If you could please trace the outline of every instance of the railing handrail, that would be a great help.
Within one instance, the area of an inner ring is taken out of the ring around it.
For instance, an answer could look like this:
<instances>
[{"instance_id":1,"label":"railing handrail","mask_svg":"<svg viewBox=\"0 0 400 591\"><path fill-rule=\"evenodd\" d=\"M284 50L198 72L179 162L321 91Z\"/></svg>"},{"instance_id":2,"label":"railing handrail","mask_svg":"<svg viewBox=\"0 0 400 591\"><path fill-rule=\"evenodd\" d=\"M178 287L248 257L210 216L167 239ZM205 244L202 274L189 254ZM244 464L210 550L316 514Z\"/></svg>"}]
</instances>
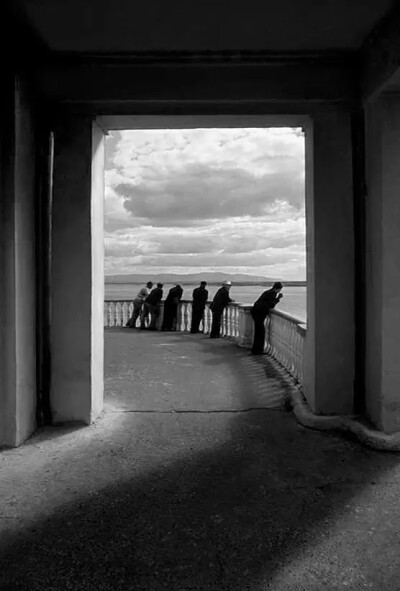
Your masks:
<instances>
[{"instance_id":1,"label":"railing handrail","mask_svg":"<svg viewBox=\"0 0 400 591\"><path fill-rule=\"evenodd\" d=\"M306 322L302 319L285 312L280 311L280 310L273 309L272 308L271 313L275 314L295 324L300 325L306 325Z\"/></svg>"},{"instance_id":2,"label":"railing handrail","mask_svg":"<svg viewBox=\"0 0 400 591\"><path fill-rule=\"evenodd\" d=\"M285 319L298 325L307 325L307 323L302 319L285 312L276 309L272 309L271 313L278 315ZM132 303L135 298L123 298L113 299L105 298L105 303ZM242 308L245 310L250 310L253 305L251 304L244 304L240 302L232 302L226 307L237 307ZM179 303L182 304L189 304L193 303L193 300L189 299L181 299ZM210 305L212 302L212 300L207 300L206 305ZM166 300L161 300L162 305Z\"/></svg>"}]
</instances>

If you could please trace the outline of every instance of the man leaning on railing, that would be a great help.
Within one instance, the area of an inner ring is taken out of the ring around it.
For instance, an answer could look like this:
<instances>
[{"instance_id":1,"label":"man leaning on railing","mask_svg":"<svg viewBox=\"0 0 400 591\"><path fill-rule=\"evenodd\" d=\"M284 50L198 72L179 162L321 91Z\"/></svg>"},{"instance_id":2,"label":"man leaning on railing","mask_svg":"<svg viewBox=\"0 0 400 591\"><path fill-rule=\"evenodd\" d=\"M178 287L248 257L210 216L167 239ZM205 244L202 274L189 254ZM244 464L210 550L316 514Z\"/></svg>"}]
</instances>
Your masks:
<instances>
[{"instance_id":1,"label":"man leaning on railing","mask_svg":"<svg viewBox=\"0 0 400 591\"><path fill-rule=\"evenodd\" d=\"M141 315L142 311L143 304L145 300L148 296L154 284L150 281L148 281L145 287L141 288L135 299L133 301L133 310L131 318L127 321L126 326L130 328L135 328L137 319Z\"/></svg>"},{"instance_id":2,"label":"man leaning on railing","mask_svg":"<svg viewBox=\"0 0 400 591\"><path fill-rule=\"evenodd\" d=\"M160 304L163 294L163 283L157 283L157 287L152 290L145 300L143 306L143 311L141 317L141 322L140 329L146 329L146 320L150 314L150 322L147 328L150 330L157 330L157 321L159 316Z\"/></svg>"},{"instance_id":3,"label":"man leaning on railing","mask_svg":"<svg viewBox=\"0 0 400 591\"><path fill-rule=\"evenodd\" d=\"M283 296L281 292L283 286L281 282L275 282L271 289L264 291L254 304L250 312L253 318L254 324L254 332L253 343L251 353L255 355L261 355L264 353L265 341L265 320L271 309L273 309Z\"/></svg>"},{"instance_id":4,"label":"man leaning on railing","mask_svg":"<svg viewBox=\"0 0 400 591\"><path fill-rule=\"evenodd\" d=\"M223 312L227 305L235 301L230 297L229 292L232 285L230 281L224 281L223 285L216 293L210 306L210 310L212 311L212 324L210 334L210 338L219 338L221 331L221 321Z\"/></svg>"}]
</instances>

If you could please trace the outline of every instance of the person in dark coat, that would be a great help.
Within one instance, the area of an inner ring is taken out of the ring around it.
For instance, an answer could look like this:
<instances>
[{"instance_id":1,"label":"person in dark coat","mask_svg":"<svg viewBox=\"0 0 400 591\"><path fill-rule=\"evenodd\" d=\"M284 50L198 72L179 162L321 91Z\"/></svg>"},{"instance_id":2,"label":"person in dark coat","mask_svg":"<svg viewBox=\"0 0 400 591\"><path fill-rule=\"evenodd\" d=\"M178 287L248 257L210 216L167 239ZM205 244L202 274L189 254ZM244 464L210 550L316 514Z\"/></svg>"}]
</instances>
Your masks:
<instances>
[{"instance_id":1,"label":"person in dark coat","mask_svg":"<svg viewBox=\"0 0 400 591\"><path fill-rule=\"evenodd\" d=\"M283 296L280 293L283 287L282 282L275 282L272 288L263 292L254 304L250 312L253 318L254 324L254 335L251 353L255 355L261 355L264 353L265 341L265 320L271 309L273 309Z\"/></svg>"},{"instance_id":2,"label":"person in dark coat","mask_svg":"<svg viewBox=\"0 0 400 591\"><path fill-rule=\"evenodd\" d=\"M159 314L159 309L160 303L162 299L163 293L163 283L157 283L157 287L152 290L145 300L143 306L143 311L141 319L141 324L140 329L146 329L145 321L149 314L151 319L148 328L150 330L156 330L156 324Z\"/></svg>"},{"instance_id":3,"label":"person in dark coat","mask_svg":"<svg viewBox=\"0 0 400 591\"><path fill-rule=\"evenodd\" d=\"M179 284L174 287L170 289L164 303L164 314L162 326L161 331L168 331L175 330L174 324L175 324L177 318L178 306L182 297L183 291L182 287Z\"/></svg>"},{"instance_id":4,"label":"person in dark coat","mask_svg":"<svg viewBox=\"0 0 400 591\"><path fill-rule=\"evenodd\" d=\"M193 300L192 305L191 332L192 334L200 332L199 327L200 323L203 319L205 307L208 297L208 291L206 288L207 282L205 281L200 282L200 287L194 289L192 295Z\"/></svg>"},{"instance_id":5,"label":"person in dark coat","mask_svg":"<svg viewBox=\"0 0 400 591\"><path fill-rule=\"evenodd\" d=\"M220 338L221 321L222 315L225 308L228 304L233 302L234 300L230 298L229 293L231 286L231 281L225 281L220 289L216 293L210 306L212 313L212 325L210 334L210 338Z\"/></svg>"}]
</instances>

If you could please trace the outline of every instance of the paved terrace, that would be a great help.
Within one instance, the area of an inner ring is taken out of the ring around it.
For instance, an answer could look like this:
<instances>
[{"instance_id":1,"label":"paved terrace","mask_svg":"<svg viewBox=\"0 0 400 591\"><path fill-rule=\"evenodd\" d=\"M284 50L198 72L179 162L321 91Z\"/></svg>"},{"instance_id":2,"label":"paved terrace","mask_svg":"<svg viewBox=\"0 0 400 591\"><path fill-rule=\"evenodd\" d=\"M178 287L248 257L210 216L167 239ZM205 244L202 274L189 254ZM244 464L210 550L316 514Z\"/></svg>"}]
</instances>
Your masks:
<instances>
[{"instance_id":1,"label":"paved terrace","mask_svg":"<svg viewBox=\"0 0 400 591\"><path fill-rule=\"evenodd\" d=\"M169 590L312 591L344 589L398 590L400 570L399 518L400 514L400 456L372 451L340 436L302 429L285 408L285 387L273 361L257 358L227 341L181 333L154 333L125 329L106 330L106 409L103 418L88 428L43 429L20 448L1 453L0 590L11 590Z\"/></svg>"}]
</instances>

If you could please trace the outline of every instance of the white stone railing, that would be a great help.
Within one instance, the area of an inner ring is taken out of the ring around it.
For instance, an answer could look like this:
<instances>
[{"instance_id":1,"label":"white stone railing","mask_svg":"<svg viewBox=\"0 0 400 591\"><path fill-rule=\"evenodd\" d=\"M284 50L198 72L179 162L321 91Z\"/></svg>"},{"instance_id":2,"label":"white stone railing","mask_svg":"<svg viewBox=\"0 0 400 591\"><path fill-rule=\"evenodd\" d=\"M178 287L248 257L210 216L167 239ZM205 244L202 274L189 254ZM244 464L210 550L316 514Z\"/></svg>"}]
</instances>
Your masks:
<instances>
[{"instance_id":1,"label":"white stone railing","mask_svg":"<svg viewBox=\"0 0 400 591\"><path fill-rule=\"evenodd\" d=\"M130 317L132 313L133 309L133 301L112 300L108 300L104 302L104 327L119 327L124 326Z\"/></svg>"},{"instance_id":2,"label":"white stone railing","mask_svg":"<svg viewBox=\"0 0 400 591\"><path fill-rule=\"evenodd\" d=\"M296 379L301 383L303 379L303 353L306 334L306 325L300 320L274 309L266 321L266 351L280 362L290 373ZM223 337L230 338L240 347L251 348L253 337L253 322L250 312L252 306L234 303L228 306L224 311L221 324L221 332ZM133 300L106 300L104 304L104 327L120 327L125 326L132 313L133 307ZM182 300L178 307L176 330L182 332L190 332L191 324L192 306L191 301ZM211 330L212 314L208 302L205 309L202 328L204 334L208 334ZM161 328L163 317L163 302L161 302L157 326L159 331Z\"/></svg>"},{"instance_id":3,"label":"white stone railing","mask_svg":"<svg viewBox=\"0 0 400 591\"><path fill-rule=\"evenodd\" d=\"M300 320L280 311L273 310L266 322L266 351L280 362L289 372L294 377L302 384L303 379L303 356L306 333L306 325Z\"/></svg>"}]
</instances>

